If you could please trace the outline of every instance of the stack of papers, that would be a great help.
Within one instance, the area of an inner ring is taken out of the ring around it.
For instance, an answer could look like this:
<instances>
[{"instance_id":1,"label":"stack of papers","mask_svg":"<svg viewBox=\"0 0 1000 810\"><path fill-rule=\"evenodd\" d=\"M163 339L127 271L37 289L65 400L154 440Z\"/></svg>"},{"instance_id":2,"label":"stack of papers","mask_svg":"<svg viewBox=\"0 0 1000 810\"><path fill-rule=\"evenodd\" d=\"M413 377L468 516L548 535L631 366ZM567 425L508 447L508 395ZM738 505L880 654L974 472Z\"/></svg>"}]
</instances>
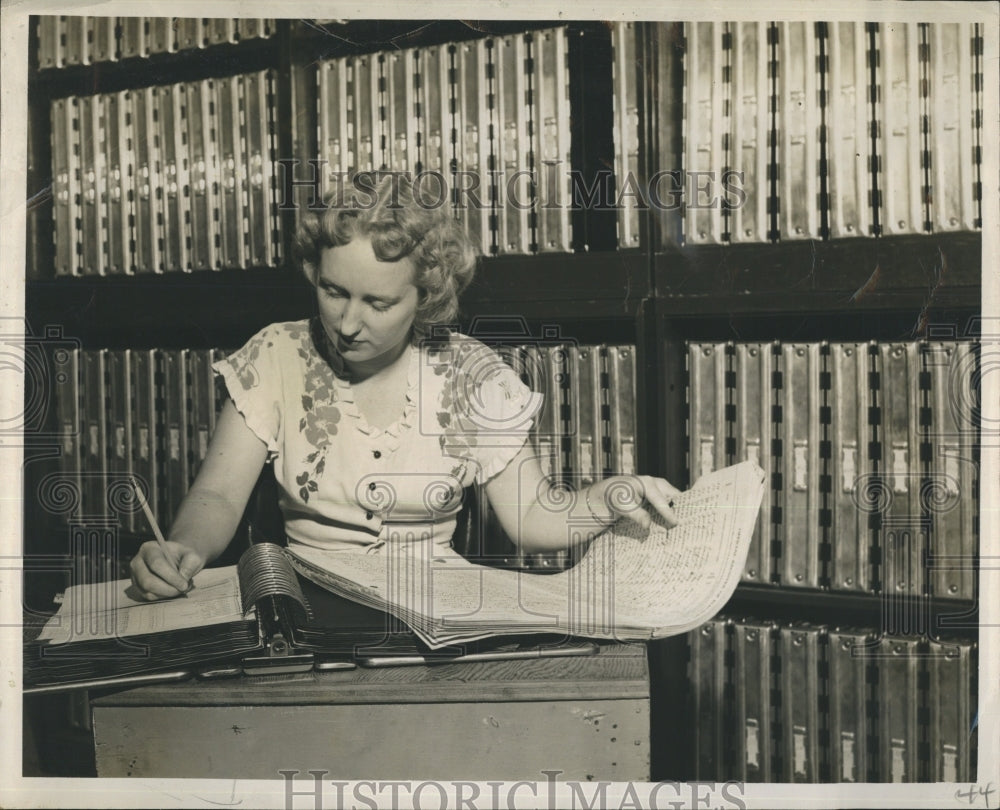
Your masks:
<instances>
[{"instance_id":1,"label":"stack of papers","mask_svg":"<svg viewBox=\"0 0 1000 810\"><path fill-rule=\"evenodd\" d=\"M298 545L289 550L292 564L306 577L339 595L395 615L433 649L492 636L528 633L555 633L623 641L652 639L684 633L708 620L728 602L740 579L766 484L765 474L754 462L745 462L704 476L693 488L673 498L679 525L670 530L657 519L648 530L624 519L594 540L580 562L568 571L552 575L502 570L470 563L455 552L428 551L428 544L388 543L372 554L326 551Z\"/></svg>"}]
</instances>

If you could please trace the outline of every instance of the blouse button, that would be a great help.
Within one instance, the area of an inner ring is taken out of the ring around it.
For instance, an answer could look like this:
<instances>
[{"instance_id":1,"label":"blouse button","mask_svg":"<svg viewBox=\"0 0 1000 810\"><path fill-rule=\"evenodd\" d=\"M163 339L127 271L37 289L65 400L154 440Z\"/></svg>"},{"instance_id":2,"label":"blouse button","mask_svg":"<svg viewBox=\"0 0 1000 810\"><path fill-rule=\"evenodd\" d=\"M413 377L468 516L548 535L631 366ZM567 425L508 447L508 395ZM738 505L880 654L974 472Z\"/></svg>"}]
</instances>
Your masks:
<instances>
[{"instance_id":1,"label":"blouse button","mask_svg":"<svg viewBox=\"0 0 1000 810\"><path fill-rule=\"evenodd\" d=\"M381 452L378 450L373 451L373 453L374 459L379 459L381 456Z\"/></svg>"},{"instance_id":2,"label":"blouse button","mask_svg":"<svg viewBox=\"0 0 1000 810\"><path fill-rule=\"evenodd\" d=\"M371 520L373 518L373 514L371 511L367 511L369 512L366 512L366 518L367 520Z\"/></svg>"},{"instance_id":3,"label":"blouse button","mask_svg":"<svg viewBox=\"0 0 1000 810\"><path fill-rule=\"evenodd\" d=\"M376 488L376 483L374 482L370 482L368 486L368 490L374 491Z\"/></svg>"}]
</instances>

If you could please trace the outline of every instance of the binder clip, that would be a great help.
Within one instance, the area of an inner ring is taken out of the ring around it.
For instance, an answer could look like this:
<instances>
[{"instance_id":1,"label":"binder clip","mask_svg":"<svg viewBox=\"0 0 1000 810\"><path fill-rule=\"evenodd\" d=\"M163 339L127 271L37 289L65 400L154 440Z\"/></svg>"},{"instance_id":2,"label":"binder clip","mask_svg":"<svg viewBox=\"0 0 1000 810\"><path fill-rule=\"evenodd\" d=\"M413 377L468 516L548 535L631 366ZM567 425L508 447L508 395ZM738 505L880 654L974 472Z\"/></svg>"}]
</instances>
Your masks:
<instances>
[{"instance_id":1,"label":"binder clip","mask_svg":"<svg viewBox=\"0 0 1000 810\"><path fill-rule=\"evenodd\" d=\"M313 652L299 651L291 642L292 636L286 615L282 609L285 601L272 596L267 596L256 604L260 621L260 636L264 648L262 653L245 656L242 660L243 675L264 675L302 673L311 671L313 667Z\"/></svg>"},{"instance_id":2,"label":"binder clip","mask_svg":"<svg viewBox=\"0 0 1000 810\"><path fill-rule=\"evenodd\" d=\"M242 660L243 675L260 675L287 674L307 672L313 670L314 660L313 653L299 651L289 643L282 632L278 631L267 636L264 654L245 656Z\"/></svg>"}]
</instances>

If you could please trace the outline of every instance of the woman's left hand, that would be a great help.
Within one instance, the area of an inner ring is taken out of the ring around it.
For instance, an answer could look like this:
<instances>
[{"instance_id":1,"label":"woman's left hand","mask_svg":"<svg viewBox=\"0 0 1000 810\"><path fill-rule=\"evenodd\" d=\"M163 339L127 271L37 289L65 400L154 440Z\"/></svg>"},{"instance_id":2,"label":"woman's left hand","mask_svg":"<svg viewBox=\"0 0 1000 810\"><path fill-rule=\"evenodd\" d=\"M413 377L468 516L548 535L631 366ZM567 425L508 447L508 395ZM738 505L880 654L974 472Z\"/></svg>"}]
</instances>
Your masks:
<instances>
[{"instance_id":1,"label":"woman's left hand","mask_svg":"<svg viewBox=\"0 0 1000 810\"><path fill-rule=\"evenodd\" d=\"M665 479L646 475L613 476L596 484L591 491L597 495L604 508L599 508L597 498L594 498L594 507L599 517L611 512L610 518L625 517L634 521L642 528L647 529L652 525L654 513L659 515L668 528L676 526L678 521L673 504L673 498L681 492Z\"/></svg>"}]
</instances>

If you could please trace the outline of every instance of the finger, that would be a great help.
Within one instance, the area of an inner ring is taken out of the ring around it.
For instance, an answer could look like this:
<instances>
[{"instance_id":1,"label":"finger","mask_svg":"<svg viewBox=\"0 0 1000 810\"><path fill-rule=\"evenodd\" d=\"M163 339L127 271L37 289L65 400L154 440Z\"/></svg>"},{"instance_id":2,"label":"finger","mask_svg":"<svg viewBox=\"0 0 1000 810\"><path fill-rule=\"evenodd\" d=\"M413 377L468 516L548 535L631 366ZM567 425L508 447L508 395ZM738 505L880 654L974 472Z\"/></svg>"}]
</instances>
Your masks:
<instances>
[{"instance_id":1,"label":"finger","mask_svg":"<svg viewBox=\"0 0 1000 810\"><path fill-rule=\"evenodd\" d=\"M651 506L656 510L671 527L676 526L678 522L677 516L673 506L673 501L662 493L656 485L651 485L646 487L646 499Z\"/></svg>"},{"instance_id":2,"label":"finger","mask_svg":"<svg viewBox=\"0 0 1000 810\"><path fill-rule=\"evenodd\" d=\"M659 478L661 479L656 479L660 489L666 496L673 496L681 494L682 491L665 479Z\"/></svg>"},{"instance_id":3,"label":"finger","mask_svg":"<svg viewBox=\"0 0 1000 810\"><path fill-rule=\"evenodd\" d=\"M142 583L150 576L146 565L142 557L141 550L130 562L130 568L132 581L140 591L144 589Z\"/></svg>"},{"instance_id":4,"label":"finger","mask_svg":"<svg viewBox=\"0 0 1000 810\"><path fill-rule=\"evenodd\" d=\"M668 514L660 512L663 521L667 529L671 529L680 524L680 520L672 508Z\"/></svg>"},{"instance_id":5,"label":"finger","mask_svg":"<svg viewBox=\"0 0 1000 810\"><path fill-rule=\"evenodd\" d=\"M181 575L172 559L168 559L159 549L147 562L147 566L150 572L163 583L164 587L146 587L157 593L161 593L165 596L175 596L188 590L189 584L189 578Z\"/></svg>"},{"instance_id":6,"label":"finger","mask_svg":"<svg viewBox=\"0 0 1000 810\"><path fill-rule=\"evenodd\" d=\"M670 500L674 497L681 494L682 491L665 479L649 476L643 476L645 488L649 491L654 491L663 495L665 499Z\"/></svg>"},{"instance_id":7,"label":"finger","mask_svg":"<svg viewBox=\"0 0 1000 810\"><path fill-rule=\"evenodd\" d=\"M647 510L640 506L631 510L627 515L629 519L635 522L638 526L644 530L648 530L652 525L652 519Z\"/></svg>"},{"instance_id":8,"label":"finger","mask_svg":"<svg viewBox=\"0 0 1000 810\"><path fill-rule=\"evenodd\" d=\"M674 510L668 507L663 508L654 506L656 514L655 520L663 525L668 530L673 528L680 523Z\"/></svg>"},{"instance_id":9,"label":"finger","mask_svg":"<svg viewBox=\"0 0 1000 810\"><path fill-rule=\"evenodd\" d=\"M135 586L136 592L140 597L148 601L153 601L176 596L176 589L164 582L160 578L150 571L145 561L141 556L137 555L132 561L131 565L132 571L132 580Z\"/></svg>"},{"instance_id":10,"label":"finger","mask_svg":"<svg viewBox=\"0 0 1000 810\"><path fill-rule=\"evenodd\" d=\"M199 553L191 549L187 549L182 552L177 566L179 574L188 584L188 589L193 588L193 583L192 579L204 566L204 561Z\"/></svg>"}]
</instances>

